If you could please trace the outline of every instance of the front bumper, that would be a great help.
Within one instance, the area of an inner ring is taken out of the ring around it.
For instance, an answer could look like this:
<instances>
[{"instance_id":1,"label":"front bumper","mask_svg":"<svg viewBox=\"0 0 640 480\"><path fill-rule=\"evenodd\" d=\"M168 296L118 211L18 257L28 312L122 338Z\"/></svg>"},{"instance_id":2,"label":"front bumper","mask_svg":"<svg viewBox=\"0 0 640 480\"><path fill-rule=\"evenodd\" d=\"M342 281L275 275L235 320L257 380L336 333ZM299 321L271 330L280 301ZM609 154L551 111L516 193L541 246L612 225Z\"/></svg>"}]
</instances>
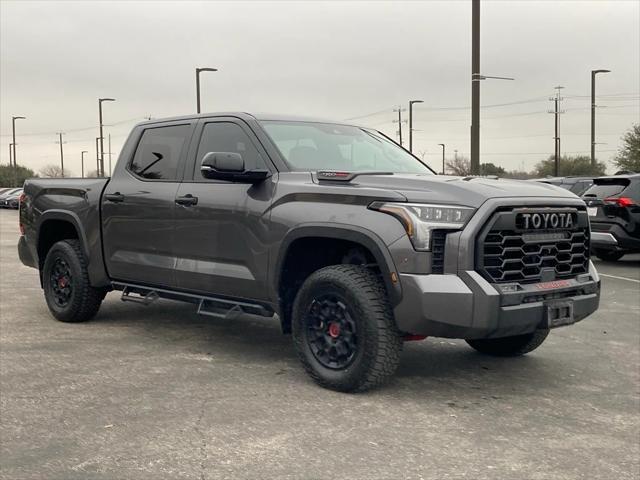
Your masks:
<instances>
[{"instance_id":1,"label":"front bumper","mask_svg":"<svg viewBox=\"0 0 640 480\"><path fill-rule=\"evenodd\" d=\"M541 328L548 328L547 307L555 302L571 303L573 312L570 324L581 320L598 309L600 294L600 279L593 265L589 261L589 272L574 279L558 282L549 289L547 284L511 284L508 290L498 290L506 285L493 285L475 271L465 271L459 275L428 275L400 274L404 297L394 310L397 325L401 331L413 334L453 338L473 339L502 337L529 333Z\"/></svg>"}]
</instances>

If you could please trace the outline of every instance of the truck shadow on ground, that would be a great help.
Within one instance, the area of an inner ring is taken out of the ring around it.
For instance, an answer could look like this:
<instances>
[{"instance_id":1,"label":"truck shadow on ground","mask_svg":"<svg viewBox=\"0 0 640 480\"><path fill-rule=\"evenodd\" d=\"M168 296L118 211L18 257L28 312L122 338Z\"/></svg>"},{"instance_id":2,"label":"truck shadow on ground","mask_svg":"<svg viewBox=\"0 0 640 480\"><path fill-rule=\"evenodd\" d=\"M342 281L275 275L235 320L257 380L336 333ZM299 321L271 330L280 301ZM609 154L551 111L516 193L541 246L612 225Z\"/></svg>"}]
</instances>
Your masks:
<instances>
[{"instance_id":1,"label":"truck shadow on ground","mask_svg":"<svg viewBox=\"0 0 640 480\"><path fill-rule=\"evenodd\" d=\"M282 334L278 320L244 315L223 319L198 316L193 305L162 301L147 307L122 303L112 294L97 317L87 325L96 324L102 327L126 328L126 335L137 336L130 341L158 348L168 344L172 350L183 349L185 353L223 357L235 364L273 364L274 372L281 369L283 361L293 371L303 373L292 344L291 336ZM400 365L393 381L380 391L391 392L401 386L423 393L436 387L443 394L452 390L483 390L490 393L513 392L533 388L532 379L538 387L554 389L561 388L563 381L562 366L556 357L545 356L544 352L523 357L507 359L490 357L476 352L463 341L431 338L421 342L406 342Z\"/></svg>"}]
</instances>

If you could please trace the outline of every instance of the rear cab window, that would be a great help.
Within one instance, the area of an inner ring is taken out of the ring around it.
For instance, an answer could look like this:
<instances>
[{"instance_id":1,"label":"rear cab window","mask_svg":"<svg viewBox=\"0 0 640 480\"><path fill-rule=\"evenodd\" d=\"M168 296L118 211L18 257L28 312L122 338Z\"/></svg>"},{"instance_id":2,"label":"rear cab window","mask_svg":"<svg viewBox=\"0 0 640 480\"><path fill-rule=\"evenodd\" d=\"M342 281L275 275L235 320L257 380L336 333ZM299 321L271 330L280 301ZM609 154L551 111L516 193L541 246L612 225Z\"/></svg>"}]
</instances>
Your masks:
<instances>
[{"instance_id":1,"label":"rear cab window","mask_svg":"<svg viewBox=\"0 0 640 480\"><path fill-rule=\"evenodd\" d=\"M154 127L145 129L140 139L135 153L127 168L135 176L144 180L177 181L181 173L179 169L183 151L186 145L191 126L190 124Z\"/></svg>"}]
</instances>

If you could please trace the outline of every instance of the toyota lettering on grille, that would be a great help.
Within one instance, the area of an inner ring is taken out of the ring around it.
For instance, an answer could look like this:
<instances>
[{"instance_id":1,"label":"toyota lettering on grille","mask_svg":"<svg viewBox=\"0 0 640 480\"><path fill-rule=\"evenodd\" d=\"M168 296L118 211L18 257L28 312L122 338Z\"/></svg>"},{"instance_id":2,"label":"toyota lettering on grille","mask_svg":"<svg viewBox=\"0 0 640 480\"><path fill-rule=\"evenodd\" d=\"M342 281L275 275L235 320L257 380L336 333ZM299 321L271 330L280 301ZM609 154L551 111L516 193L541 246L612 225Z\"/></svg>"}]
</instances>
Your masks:
<instances>
[{"instance_id":1,"label":"toyota lettering on grille","mask_svg":"<svg viewBox=\"0 0 640 480\"><path fill-rule=\"evenodd\" d=\"M574 214L567 212L548 212L543 213L522 213L518 215L520 222L518 222L520 227L526 230L535 229L571 229L574 225Z\"/></svg>"}]
</instances>

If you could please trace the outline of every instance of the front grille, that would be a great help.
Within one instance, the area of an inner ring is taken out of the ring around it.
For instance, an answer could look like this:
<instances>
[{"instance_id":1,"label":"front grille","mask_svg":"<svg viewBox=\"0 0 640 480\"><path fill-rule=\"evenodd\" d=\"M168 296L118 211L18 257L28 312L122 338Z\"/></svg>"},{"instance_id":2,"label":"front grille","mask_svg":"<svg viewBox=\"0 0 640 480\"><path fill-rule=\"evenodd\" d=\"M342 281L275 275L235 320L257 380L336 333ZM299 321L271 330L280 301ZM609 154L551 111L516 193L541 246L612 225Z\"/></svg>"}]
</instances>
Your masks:
<instances>
[{"instance_id":1,"label":"front grille","mask_svg":"<svg viewBox=\"0 0 640 480\"><path fill-rule=\"evenodd\" d=\"M515 210L496 213L478 237L476 262L478 271L491 282L498 283L514 282L532 283L571 278L589 271L589 227L585 212L579 212L573 228L558 230L525 230L516 226L515 217L522 211Z\"/></svg>"},{"instance_id":2,"label":"front grille","mask_svg":"<svg viewBox=\"0 0 640 480\"><path fill-rule=\"evenodd\" d=\"M555 277L550 279L571 277L588 271L588 262L589 240L588 229L582 229L578 231L565 232L565 238L559 239L527 241L525 234L510 230L492 231L486 236L483 249L484 270L492 280L499 283L516 281L533 282L543 281L543 269L554 269Z\"/></svg>"},{"instance_id":3,"label":"front grille","mask_svg":"<svg viewBox=\"0 0 640 480\"><path fill-rule=\"evenodd\" d=\"M444 274L444 260L446 237L446 230L433 230L432 233L432 273L437 274Z\"/></svg>"}]
</instances>

